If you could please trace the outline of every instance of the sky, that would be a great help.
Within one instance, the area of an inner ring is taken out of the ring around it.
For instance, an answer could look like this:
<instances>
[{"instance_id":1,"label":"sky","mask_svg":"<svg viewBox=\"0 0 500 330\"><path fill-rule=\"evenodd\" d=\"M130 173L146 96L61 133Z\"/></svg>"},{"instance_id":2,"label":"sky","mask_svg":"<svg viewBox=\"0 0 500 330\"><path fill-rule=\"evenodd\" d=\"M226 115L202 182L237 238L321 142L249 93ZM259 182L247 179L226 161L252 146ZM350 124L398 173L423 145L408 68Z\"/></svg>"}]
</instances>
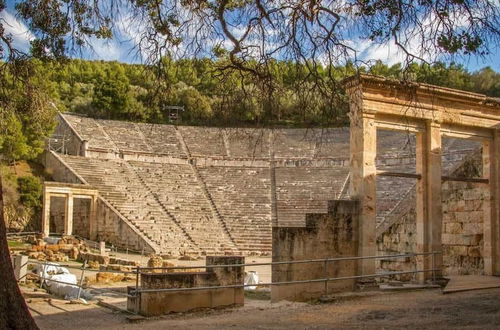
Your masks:
<instances>
[{"instance_id":1,"label":"sky","mask_svg":"<svg viewBox=\"0 0 500 330\"><path fill-rule=\"evenodd\" d=\"M106 40L94 38L90 40L91 48L86 48L77 53L71 55L72 57L93 60L105 60L109 61L114 60L129 63L141 63L141 58L137 54L134 48L137 38L137 28L133 29L125 24L118 24L118 29L115 31L114 38L110 40ZM353 39L348 41L352 47L358 51L358 58L362 60L380 60L389 65L395 64L402 61L403 55L394 44L377 45L365 40L359 40ZM14 46L24 51L29 50L29 41L34 39L34 35L29 31L25 23L16 17L13 7L13 1L7 1L7 9L0 13L1 18L6 32L11 34L14 41ZM500 72L500 49L491 49L492 53L484 57L474 56L453 58L452 60L463 65L470 71L476 71L486 66L492 67L495 71Z\"/></svg>"}]
</instances>

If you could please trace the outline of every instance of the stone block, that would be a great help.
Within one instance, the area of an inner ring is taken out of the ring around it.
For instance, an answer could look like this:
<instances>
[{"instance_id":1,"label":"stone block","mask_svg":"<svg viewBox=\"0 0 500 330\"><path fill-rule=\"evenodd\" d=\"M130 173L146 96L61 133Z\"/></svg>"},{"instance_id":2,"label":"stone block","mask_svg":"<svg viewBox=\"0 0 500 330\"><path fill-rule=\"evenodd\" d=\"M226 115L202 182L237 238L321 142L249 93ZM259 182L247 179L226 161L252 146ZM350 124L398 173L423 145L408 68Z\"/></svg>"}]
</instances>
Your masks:
<instances>
[{"instance_id":1,"label":"stone block","mask_svg":"<svg viewBox=\"0 0 500 330\"><path fill-rule=\"evenodd\" d=\"M468 252L467 255L471 257L482 257L482 252L480 247L478 246L472 246L468 248Z\"/></svg>"},{"instance_id":2,"label":"stone block","mask_svg":"<svg viewBox=\"0 0 500 330\"><path fill-rule=\"evenodd\" d=\"M445 233L452 234L459 234L463 232L463 230L462 223L457 222L454 222L450 223L446 223L445 226Z\"/></svg>"},{"instance_id":3,"label":"stone block","mask_svg":"<svg viewBox=\"0 0 500 330\"><path fill-rule=\"evenodd\" d=\"M467 223L464 223L463 226L463 233L466 234L477 234L482 235L483 233L483 223L481 222L471 222Z\"/></svg>"},{"instance_id":4,"label":"stone block","mask_svg":"<svg viewBox=\"0 0 500 330\"><path fill-rule=\"evenodd\" d=\"M452 234L444 233L442 236L442 240L443 244L452 245L462 245L469 246L476 245L481 241L482 237L482 235L470 235L456 234Z\"/></svg>"},{"instance_id":5,"label":"stone block","mask_svg":"<svg viewBox=\"0 0 500 330\"><path fill-rule=\"evenodd\" d=\"M449 245L451 246L446 246L444 250L445 250L445 254L452 256L465 256L469 255L468 248L467 246L461 245Z\"/></svg>"}]
</instances>

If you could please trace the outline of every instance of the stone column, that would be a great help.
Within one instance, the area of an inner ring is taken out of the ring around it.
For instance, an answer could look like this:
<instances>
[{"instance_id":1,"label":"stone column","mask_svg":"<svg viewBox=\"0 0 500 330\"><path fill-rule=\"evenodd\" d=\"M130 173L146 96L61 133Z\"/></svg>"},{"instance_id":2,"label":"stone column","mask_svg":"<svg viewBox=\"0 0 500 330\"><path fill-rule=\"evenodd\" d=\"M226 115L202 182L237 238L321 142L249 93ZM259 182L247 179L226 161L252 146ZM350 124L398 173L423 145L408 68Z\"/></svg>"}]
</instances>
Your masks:
<instances>
[{"instance_id":1,"label":"stone column","mask_svg":"<svg viewBox=\"0 0 500 330\"><path fill-rule=\"evenodd\" d=\"M87 153L89 142L87 140L83 140L81 146L81 156L83 157L87 157Z\"/></svg>"},{"instance_id":2,"label":"stone column","mask_svg":"<svg viewBox=\"0 0 500 330\"><path fill-rule=\"evenodd\" d=\"M427 182L427 155L426 132L420 132L416 134L416 173L421 175L421 179L417 179L416 192L416 253L423 253L428 251L427 247L428 243L427 234L428 230L426 194ZM422 270L430 267L430 263L427 263L428 258L421 256L417 256L416 260L417 266L417 270ZM425 283L426 273L417 273L417 278L420 283Z\"/></svg>"},{"instance_id":3,"label":"stone column","mask_svg":"<svg viewBox=\"0 0 500 330\"><path fill-rule=\"evenodd\" d=\"M44 187L43 192L43 204L42 219L42 223L41 230L43 234L44 238L49 236L50 226L50 205L51 197L49 191L48 193L46 187Z\"/></svg>"},{"instance_id":4,"label":"stone column","mask_svg":"<svg viewBox=\"0 0 500 330\"><path fill-rule=\"evenodd\" d=\"M417 172L423 176L417 184L416 208L417 252L421 253L425 252L442 251L442 175L442 165L441 132L439 123L428 121L425 133L421 133L417 134ZM433 265L431 256L417 257L417 269L421 270L434 268L442 270L442 255L434 255L434 265ZM427 272L418 274L419 280L423 282L426 279L432 277L432 272ZM440 270L436 275L441 276Z\"/></svg>"},{"instance_id":5,"label":"stone column","mask_svg":"<svg viewBox=\"0 0 500 330\"><path fill-rule=\"evenodd\" d=\"M363 112L358 108L358 112L353 114L353 105L351 105L350 152L351 150L350 165L350 194L352 198L359 200L359 237L358 256L372 256L376 255L376 236L375 232L376 226L376 165L375 161L376 155L376 135L375 114ZM362 275L375 274L375 259L365 259L359 261L358 268L358 274ZM362 100L358 100L357 108L361 106Z\"/></svg>"},{"instance_id":6,"label":"stone column","mask_svg":"<svg viewBox=\"0 0 500 330\"><path fill-rule=\"evenodd\" d=\"M14 259L14 274L17 281L25 283L26 282L26 278L28 261L28 256L22 255L18 255L13 257Z\"/></svg>"},{"instance_id":7,"label":"stone column","mask_svg":"<svg viewBox=\"0 0 500 330\"><path fill-rule=\"evenodd\" d=\"M65 208L64 229L64 235L72 235L73 225L73 197L72 193L68 193L66 197L65 204Z\"/></svg>"},{"instance_id":8,"label":"stone column","mask_svg":"<svg viewBox=\"0 0 500 330\"><path fill-rule=\"evenodd\" d=\"M426 147L427 151L426 162L426 208L427 218L425 219L426 227L423 234L427 235L428 245L428 252L437 251L442 251L443 247L441 242L443 227L443 208L441 195L442 191L442 183L441 179L442 173L442 167L441 132L441 124L434 122L428 122L426 126ZM431 264L432 259L430 255L428 258L429 266L441 270L443 266L443 254L434 255L434 265ZM433 273L425 273L427 278L431 277ZM436 273L438 277L442 275L440 271Z\"/></svg>"},{"instance_id":9,"label":"stone column","mask_svg":"<svg viewBox=\"0 0 500 330\"><path fill-rule=\"evenodd\" d=\"M97 239L97 198L96 196L92 196L90 209L89 226L89 237L92 241Z\"/></svg>"},{"instance_id":10,"label":"stone column","mask_svg":"<svg viewBox=\"0 0 500 330\"><path fill-rule=\"evenodd\" d=\"M500 186L499 182L500 178L500 134L498 130L494 132L493 140L485 140L483 143L483 177L489 180L489 198L485 198L483 202L483 218L484 248L483 256L484 262L484 271L486 275L500 275L500 214L499 210L500 206Z\"/></svg>"}]
</instances>

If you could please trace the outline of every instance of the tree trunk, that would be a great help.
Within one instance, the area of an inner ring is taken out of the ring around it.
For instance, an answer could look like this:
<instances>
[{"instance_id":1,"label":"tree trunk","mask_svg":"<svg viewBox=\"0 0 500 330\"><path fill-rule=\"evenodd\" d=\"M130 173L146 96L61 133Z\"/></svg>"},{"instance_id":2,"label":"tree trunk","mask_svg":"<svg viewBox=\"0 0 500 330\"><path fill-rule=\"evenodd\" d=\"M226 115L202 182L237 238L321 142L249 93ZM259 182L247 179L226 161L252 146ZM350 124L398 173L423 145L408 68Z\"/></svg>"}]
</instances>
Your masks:
<instances>
[{"instance_id":1,"label":"tree trunk","mask_svg":"<svg viewBox=\"0 0 500 330\"><path fill-rule=\"evenodd\" d=\"M38 329L38 328L30 313L16 281L8 247L5 222L4 223L3 194L1 176L0 179L0 329Z\"/></svg>"}]
</instances>

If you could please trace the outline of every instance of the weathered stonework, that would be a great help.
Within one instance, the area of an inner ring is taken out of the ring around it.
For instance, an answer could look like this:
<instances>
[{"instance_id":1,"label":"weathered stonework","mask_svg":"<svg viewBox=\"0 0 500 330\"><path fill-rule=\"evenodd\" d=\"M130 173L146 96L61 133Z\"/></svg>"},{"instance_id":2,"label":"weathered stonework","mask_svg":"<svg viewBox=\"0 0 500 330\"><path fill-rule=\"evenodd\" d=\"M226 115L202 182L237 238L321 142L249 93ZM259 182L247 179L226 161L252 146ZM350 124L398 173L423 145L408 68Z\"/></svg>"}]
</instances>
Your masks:
<instances>
[{"instance_id":1,"label":"weathered stonework","mask_svg":"<svg viewBox=\"0 0 500 330\"><path fill-rule=\"evenodd\" d=\"M484 209L483 204L489 197L488 191L484 184L448 181L443 184L442 200L443 208L442 244L444 275L453 275L484 274L484 264L483 255L484 251L483 224ZM379 255L387 254L410 253L416 251L416 233L415 212L414 208L410 208L408 212L402 215L400 219L378 236L377 242ZM384 270L403 271L414 269L415 265L415 260L411 258L405 260L397 259L381 260L377 266ZM453 176L471 177L479 175L482 169L476 153L476 157L472 157L454 171ZM413 275L403 275L403 279L410 279ZM412 203L411 196L407 200Z\"/></svg>"},{"instance_id":2,"label":"weathered stonework","mask_svg":"<svg viewBox=\"0 0 500 330\"><path fill-rule=\"evenodd\" d=\"M184 291L162 292L140 292L137 298L129 296L127 305L128 309L139 313L145 316L156 316L173 312L183 312L199 308L213 308L238 305L244 305L244 292L242 286L244 282L244 267L240 266L218 268L207 267L205 271L199 272L159 272L142 271L140 289L153 289L186 288L240 285L242 287L228 288L219 288ZM245 258L236 256L207 256L205 265L236 265L245 263ZM130 287L129 292L134 288Z\"/></svg>"},{"instance_id":3,"label":"weathered stonework","mask_svg":"<svg viewBox=\"0 0 500 330\"><path fill-rule=\"evenodd\" d=\"M307 214L306 228L292 227L273 227L273 262L288 261L294 261L327 258L358 256L358 244L357 240L358 234L358 201L336 200L329 202L327 214ZM339 277L357 275L358 263L354 260L328 262L326 266L324 262L304 263L276 265L272 265L272 282L280 282L322 279L329 277ZM278 285L271 288L271 301L283 300L302 301L319 298L324 295L342 291L349 291L353 289L355 281L351 280L331 281L326 285L322 282Z\"/></svg>"}]
</instances>

